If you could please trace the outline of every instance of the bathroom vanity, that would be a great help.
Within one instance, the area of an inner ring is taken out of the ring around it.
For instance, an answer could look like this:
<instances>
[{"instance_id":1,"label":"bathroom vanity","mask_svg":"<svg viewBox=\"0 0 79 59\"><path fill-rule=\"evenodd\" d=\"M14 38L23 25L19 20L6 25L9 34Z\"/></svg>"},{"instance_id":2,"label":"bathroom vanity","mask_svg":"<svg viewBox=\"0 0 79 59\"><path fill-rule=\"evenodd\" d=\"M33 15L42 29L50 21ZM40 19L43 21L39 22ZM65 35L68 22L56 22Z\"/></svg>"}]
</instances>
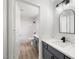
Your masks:
<instances>
[{"instance_id":1,"label":"bathroom vanity","mask_svg":"<svg viewBox=\"0 0 79 59\"><path fill-rule=\"evenodd\" d=\"M62 42L62 43L56 40L54 40L52 41L52 40L44 40L42 41L42 53L43 53L43 59L74 59L75 56L74 56L75 52L74 52L74 46L72 46L74 44L68 43L66 42L66 43L64 43ZM59 42L59 44L57 42ZM59 44L61 44L60 46ZM71 45L72 47L70 47ZM63 45L62 45L63 44ZM67 44L67 45L66 45Z\"/></svg>"}]
</instances>

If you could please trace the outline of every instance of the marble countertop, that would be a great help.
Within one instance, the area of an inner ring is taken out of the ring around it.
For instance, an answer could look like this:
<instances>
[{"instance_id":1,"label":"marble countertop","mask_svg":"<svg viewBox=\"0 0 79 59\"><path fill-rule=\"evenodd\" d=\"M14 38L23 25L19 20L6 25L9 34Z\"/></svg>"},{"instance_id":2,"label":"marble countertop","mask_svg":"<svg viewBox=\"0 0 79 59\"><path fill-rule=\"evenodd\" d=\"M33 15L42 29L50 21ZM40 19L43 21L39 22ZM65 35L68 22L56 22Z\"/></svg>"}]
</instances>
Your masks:
<instances>
[{"instance_id":1,"label":"marble countertop","mask_svg":"<svg viewBox=\"0 0 79 59\"><path fill-rule=\"evenodd\" d=\"M53 47L59 51L72 59L75 59L75 45L76 44L72 43L66 41L64 44L61 40L53 39L55 38L51 39L43 39L41 40Z\"/></svg>"}]
</instances>

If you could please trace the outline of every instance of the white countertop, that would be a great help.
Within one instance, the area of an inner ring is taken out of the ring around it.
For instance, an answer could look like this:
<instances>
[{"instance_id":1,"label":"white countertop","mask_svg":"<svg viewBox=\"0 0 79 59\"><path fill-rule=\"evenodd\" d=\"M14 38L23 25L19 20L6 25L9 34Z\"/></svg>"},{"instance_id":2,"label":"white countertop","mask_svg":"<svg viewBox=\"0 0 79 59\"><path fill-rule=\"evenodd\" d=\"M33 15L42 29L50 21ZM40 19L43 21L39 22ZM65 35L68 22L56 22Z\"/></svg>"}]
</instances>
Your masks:
<instances>
[{"instance_id":1,"label":"white countertop","mask_svg":"<svg viewBox=\"0 0 79 59\"><path fill-rule=\"evenodd\" d=\"M69 43L71 42L67 42L63 43L61 40L53 39L42 39L42 41L46 42L48 44L53 47L59 51L72 59L75 59L75 44Z\"/></svg>"}]
</instances>

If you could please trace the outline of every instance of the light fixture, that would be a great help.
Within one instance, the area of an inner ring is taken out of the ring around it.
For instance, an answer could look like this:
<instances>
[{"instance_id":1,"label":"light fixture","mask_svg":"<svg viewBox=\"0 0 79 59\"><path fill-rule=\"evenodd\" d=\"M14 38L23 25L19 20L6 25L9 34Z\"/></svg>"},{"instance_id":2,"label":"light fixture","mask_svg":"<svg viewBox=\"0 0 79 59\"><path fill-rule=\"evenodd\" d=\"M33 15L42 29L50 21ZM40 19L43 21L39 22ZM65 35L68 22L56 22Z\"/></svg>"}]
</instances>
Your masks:
<instances>
[{"instance_id":1,"label":"light fixture","mask_svg":"<svg viewBox=\"0 0 79 59\"><path fill-rule=\"evenodd\" d=\"M60 4L65 4L65 5L71 2L69 1L71 0L63 0L63 1L57 4L56 7L59 7Z\"/></svg>"}]
</instances>

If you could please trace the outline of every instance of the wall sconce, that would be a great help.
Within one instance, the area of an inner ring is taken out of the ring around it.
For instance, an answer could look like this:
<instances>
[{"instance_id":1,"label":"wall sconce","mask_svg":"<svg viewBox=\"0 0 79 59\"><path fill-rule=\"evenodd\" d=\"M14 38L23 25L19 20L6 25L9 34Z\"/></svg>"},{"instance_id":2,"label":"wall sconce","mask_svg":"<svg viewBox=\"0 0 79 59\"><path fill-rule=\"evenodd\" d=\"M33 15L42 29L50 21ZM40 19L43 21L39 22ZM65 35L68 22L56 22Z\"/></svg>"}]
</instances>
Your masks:
<instances>
[{"instance_id":1,"label":"wall sconce","mask_svg":"<svg viewBox=\"0 0 79 59\"><path fill-rule=\"evenodd\" d=\"M71 2L69 1L71 0L63 0L63 1L56 5L56 7L59 7L60 4L65 4L65 5Z\"/></svg>"},{"instance_id":2,"label":"wall sconce","mask_svg":"<svg viewBox=\"0 0 79 59\"><path fill-rule=\"evenodd\" d=\"M66 5L70 3L70 0L63 0L63 1L56 5L56 9L58 14L60 14L64 9L65 11L65 7L68 6Z\"/></svg>"}]
</instances>

